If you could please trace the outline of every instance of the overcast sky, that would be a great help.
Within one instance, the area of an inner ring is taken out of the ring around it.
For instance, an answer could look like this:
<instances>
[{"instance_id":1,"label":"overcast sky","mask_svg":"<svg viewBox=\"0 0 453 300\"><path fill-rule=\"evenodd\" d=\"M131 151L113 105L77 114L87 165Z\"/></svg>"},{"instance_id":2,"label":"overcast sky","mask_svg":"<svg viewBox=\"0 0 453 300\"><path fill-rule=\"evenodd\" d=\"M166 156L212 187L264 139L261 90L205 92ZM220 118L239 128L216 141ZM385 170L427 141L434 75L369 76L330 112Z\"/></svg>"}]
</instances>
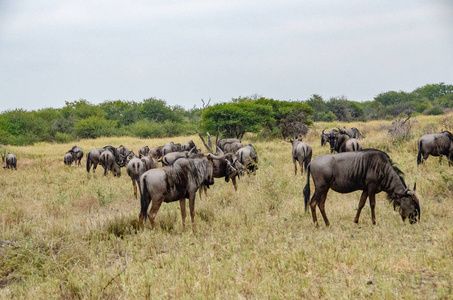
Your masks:
<instances>
[{"instance_id":1,"label":"overcast sky","mask_svg":"<svg viewBox=\"0 0 453 300\"><path fill-rule=\"evenodd\" d=\"M345 0L328 1L324 0L288 1L276 0L175 1L59 0L0 0L0 111L18 108L30 110L51 107L63 107L66 101L85 99L95 104L110 100L140 101L152 97L163 99L170 105L180 105L188 108L201 105L201 99L212 99L211 103L224 102L240 96L258 95L281 100L306 100L313 94L320 94L326 101L331 97L343 96L356 101L372 100L379 93L394 90L410 91L425 84L443 82L453 85L453 0L385 0L379 1Z\"/></svg>"}]
</instances>

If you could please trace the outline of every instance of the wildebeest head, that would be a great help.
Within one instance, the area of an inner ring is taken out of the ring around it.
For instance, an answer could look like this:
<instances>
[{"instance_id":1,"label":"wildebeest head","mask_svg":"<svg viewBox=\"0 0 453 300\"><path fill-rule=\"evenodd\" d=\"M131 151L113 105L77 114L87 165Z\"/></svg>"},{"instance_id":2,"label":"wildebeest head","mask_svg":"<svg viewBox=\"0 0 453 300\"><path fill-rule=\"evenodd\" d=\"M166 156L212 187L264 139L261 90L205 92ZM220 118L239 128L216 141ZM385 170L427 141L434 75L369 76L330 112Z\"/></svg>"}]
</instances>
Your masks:
<instances>
[{"instance_id":1,"label":"wildebeest head","mask_svg":"<svg viewBox=\"0 0 453 300\"><path fill-rule=\"evenodd\" d=\"M336 148L336 145L337 141L338 133L336 133L332 131L328 136L328 141L330 145L331 154Z\"/></svg>"},{"instance_id":2,"label":"wildebeest head","mask_svg":"<svg viewBox=\"0 0 453 300\"><path fill-rule=\"evenodd\" d=\"M413 224L420 220L420 209L419 200L415 193L416 187L415 183L412 191L408 187L403 194L397 195L392 195L395 211L397 208L404 222L407 217L412 225Z\"/></svg>"}]
</instances>

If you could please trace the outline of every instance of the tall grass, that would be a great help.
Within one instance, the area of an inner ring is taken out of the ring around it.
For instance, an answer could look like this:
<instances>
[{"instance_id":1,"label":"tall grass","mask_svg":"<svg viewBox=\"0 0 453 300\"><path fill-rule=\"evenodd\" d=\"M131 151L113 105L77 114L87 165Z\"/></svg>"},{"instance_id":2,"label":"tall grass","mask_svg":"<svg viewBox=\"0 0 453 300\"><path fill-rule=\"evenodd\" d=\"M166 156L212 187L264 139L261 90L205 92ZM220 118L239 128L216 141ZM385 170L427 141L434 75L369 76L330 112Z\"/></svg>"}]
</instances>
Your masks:
<instances>
[{"instance_id":1,"label":"tall grass","mask_svg":"<svg viewBox=\"0 0 453 300\"><path fill-rule=\"evenodd\" d=\"M291 158L291 145L283 141L260 141L251 136L243 138L247 143L252 140L261 158L257 175L240 178L238 191L220 178L208 192L208 198L196 199L196 231L182 229L178 203L163 204L157 216L158 229L152 232L148 222L142 232L137 229L139 201L134 198L131 180L123 173L122 177L102 176L102 167L93 174L87 174L84 167L67 167L63 165L63 154L75 144L53 144L43 143L25 147L7 147L18 156L18 172L1 170L0 192L0 298L183 298L187 299L200 298L331 298L450 298L453 292L453 209L453 168L449 168L446 159L440 166L437 158L430 157L423 166L416 166L416 141L426 130L440 130L445 116L432 116L413 119L411 138L401 141L389 136L386 129L391 123L386 121L344 124L336 123L315 123L305 140L313 146L314 156L330 152L327 147L321 148L319 136L323 128L340 126L357 127L366 135L363 146L385 150L406 174L406 181L412 185L417 181L417 192L421 201L421 222L415 225L404 223L382 194L377 195L377 226L372 226L369 207L365 206L358 225L353 223L360 192L343 195L330 191L325 205L332 227L315 229L310 215L304 213L302 191L307 177L294 174ZM108 145L124 145L136 151L145 144L151 147L165 144L169 139L148 140L125 137L112 137L77 142L86 151ZM202 144L197 136L173 138L176 143L193 139L198 146Z\"/></svg>"}]
</instances>

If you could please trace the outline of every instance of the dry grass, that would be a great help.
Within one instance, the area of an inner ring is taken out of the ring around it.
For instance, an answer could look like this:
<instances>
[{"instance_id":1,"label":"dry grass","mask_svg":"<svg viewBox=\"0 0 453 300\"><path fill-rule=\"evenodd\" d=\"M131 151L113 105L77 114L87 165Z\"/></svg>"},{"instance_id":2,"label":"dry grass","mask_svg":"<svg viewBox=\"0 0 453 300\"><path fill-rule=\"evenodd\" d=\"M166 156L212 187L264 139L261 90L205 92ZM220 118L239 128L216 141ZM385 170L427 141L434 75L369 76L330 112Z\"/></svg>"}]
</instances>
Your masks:
<instances>
[{"instance_id":1,"label":"dry grass","mask_svg":"<svg viewBox=\"0 0 453 300\"><path fill-rule=\"evenodd\" d=\"M9 151L16 153L18 160L18 172L1 170L0 223L0 298L117 298L121 299L140 298L218 298L222 299L305 298L404 298L451 298L453 291L453 208L453 169L431 157L424 166L416 166L416 139L426 131L439 130L449 122L444 116L434 117L419 117L411 124L412 134L409 140L393 139L381 125L389 126L391 122L346 123L347 127L359 127L366 136L362 145L385 150L406 174L406 181L412 184L416 181L421 204L421 223L412 226L403 222L382 193L377 199L377 226L372 226L369 207L364 208L359 225L353 223L360 193L343 195L329 192L326 207L332 226L315 229L310 215L304 213L302 191L307 177L294 176L290 144L283 141L256 142L252 136L243 138L255 144L260 156L260 168L255 176L240 178L238 193L234 192L231 184L218 179L205 198L196 200L196 232L182 230L178 203L163 204L157 218L159 230L151 231L148 223L143 232L136 229L140 201L134 198L130 179L123 174L122 178L102 177L102 167L88 176L84 167L64 167L63 154L74 145L51 144L43 143L28 147L9 147ZM122 144L136 151L143 145L158 146L169 140L145 140L123 137L81 141L76 144L86 151L110 144L116 146ZM327 147L321 149L319 135L322 129L346 124L316 123L305 139L313 146L314 156L329 152ZM181 143L191 139L202 145L196 136L172 139Z\"/></svg>"}]
</instances>

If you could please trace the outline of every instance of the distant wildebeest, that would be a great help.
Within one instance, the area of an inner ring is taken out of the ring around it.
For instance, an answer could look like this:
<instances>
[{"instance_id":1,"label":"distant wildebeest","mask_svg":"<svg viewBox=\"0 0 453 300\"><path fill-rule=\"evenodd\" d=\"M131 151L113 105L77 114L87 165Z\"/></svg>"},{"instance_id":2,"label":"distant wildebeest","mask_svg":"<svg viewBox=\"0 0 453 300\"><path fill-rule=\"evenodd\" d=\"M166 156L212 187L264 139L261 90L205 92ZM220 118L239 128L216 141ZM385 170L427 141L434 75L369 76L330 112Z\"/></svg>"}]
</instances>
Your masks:
<instances>
[{"instance_id":1,"label":"distant wildebeest","mask_svg":"<svg viewBox=\"0 0 453 300\"><path fill-rule=\"evenodd\" d=\"M11 169L12 171L13 167L16 171L17 169L17 158L14 154L10 153L6 154L6 149L3 155L2 153L2 156L3 168Z\"/></svg>"},{"instance_id":2,"label":"distant wildebeest","mask_svg":"<svg viewBox=\"0 0 453 300\"><path fill-rule=\"evenodd\" d=\"M144 161L136 156L135 157L135 153L132 158L129 161L126 168L127 173L130 177L131 178L134 191L134 195L136 199L137 197L137 182L139 185L139 189L140 187L140 183L139 178L145 171L146 173L146 167Z\"/></svg>"},{"instance_id":3,"label":"distant wildebeest","mask_svg":"<svg viewBox=\"0 0 453 300\"><path fill-rule=\"evenodd\" d=\"M183 229L185 228L186 209L185 208L185 198L189 199L190 214L193 227L194 226L195 208L195 198L197 190L204 186L208 187L214 183L213 176L213 169L212 160L205 158L189 159L185 158L181 158L175 161L173 165L157 169L152 169L144 173L140 178L141 208L139 218L139 226L143 229L143 223L148 216L153 230L155 227L155 218L162 202L171 202L179 200L180 204ZM151 203L151 208L148 214L148 208Z\"/></svg>"},{"instance_id":4,"label":"distant wildebeest","mask_svg":"<svg viewBox=\"0 0 453 300\"><path fill-rule=\"evenodd\" d=\"M131 150L130 150L124 146L122 145L120 145L116 150L119 154L125 157L129 156L131 152Z\"/></svg>"},{"instance_id":5,"label":"distant wildebeest","mask_svg":"<svg viewBox=\"0 0 453 300\"><path fill-rule=\"evenodd\" d=\"M145 166L145 169L147 170L158 167L157 166L157 163L154 161L152 157L148 156L142 156L142 158L141 159Z\"/></svg>"},{"instance_id":6,"label":"distant wildebeest","mask_svg":"<svg viewBox=\"0 0 453 300\"><path fill-rule=\"evenodd\" d=\"M321 134L321 146L323 146L327 143L329 142L329 135L330 137L331 133L335 133L339 132L338 130L334 128L334 129L327 131L326 132L324 128Z\"/></svg>"},{"instance_id":7,"label":"distant wildebeest","mask_svg":"<svg viewBox=\"0 0 453 300\"><path fill-rule=\"evenodd\" d=\"M338 128L339 132L342 133L347 134L349 137L354 138L361 139L366 137L362 135L357 128L353 127L349 129L346 129L344 126L342 129Z\"/></svg>"},{"instance_id":8,"label":"distant wildebeest","mask_svg":"<svg viewBox=\"0 0 453 300\"><path fill-rule=\"evenodd\" d=\"M119 177L121 176L121 171L120 167L115 160L115 155L109 150L107 149L101 153L99 157L99 163L104 169L104 176L106 176L107 172L108 171L112 171L113 175Z\"/></svg>"},{"instance_id":9,"label":"distant wildebeest","mask_svg":"<svg viewBox=\"0 0 453 300\"><path fill-rule=\"evenodd\" d=\"M226 152L230 152L225 150L225 146L228 144L237 143L241 144L241 140L232 138L228 138L230 139L222 139L217 142L217 146L223 151Z\"/></svg>"},{"instance_id":10,"label":"distant wildebeest","mask_svg":"<svg viewBox=\"0 0 453 300\"><path fill-rule=\"evenodd\" d=\"M418 141L418 148L417 165L424 162L430 155L435 156L439 156L439 163L441 163L442 157L443 155L447 156L449 163L450 167L453 163L453 135L448 131L443 131L440 133L432 134L428 134L421 137Z\"/></svg>"},{"instance_id":11,"label":"distant wildebeest","mask_svg":"<svg viewBox=\"0 0 453 300\"><path fill-rule=\"evenodd\" d=\"M147 146L143 146L145 147L140 148L139 153L139 158L142 158L142 156L148 156L150 151L149 147Z\"/></svg>"},{"instance_id":12,"label":"distant wildebeest","mask_svg":"<svg viewBox=\"0 0 453 300\"><path fill-rule=\"evenodd\" d=\"M393 202L394 209L399 208L399 212L402 217L403 221L408 217L411 224L420 220L420 210L419 201L415 193L415 183L412 191L406 185L403 178L403 174L392 162L388 155L384 152L373 149L367 149L357 152L349 152L330 155L321 155L312 160L307 169L307 183L303 191L306 212L308 205L310 205L313 221L317 227L316 206L318 206L325 222L326 226L330 226L326 215L325 208L325 203L327 194L330 188L339 193L347 193L362 190L357 213L353 222L358 223L361 210L365 204L367 197L369 197L371 210L372 223L376 225L375 216L375 195L382 191L386 192L390 202ZM310 201L310 174L312 174L313 180L315 187L315 191Z\"/></svg>"},{"instance_id":13,"label":"distant wildebeest","mask_svg":"<svg viewBox=\"0 0 453 300\"><path fill-rule=\"evenodd\" d=\"M330 144L330 148L331 152L336 151L339 153L344 152L358 151L362 150L362 146L360 140L359 140L355 138L351 138L348 134L336 132L338 133L335 133L331 132L329 136L328 135L328 140Z\"/></svg>"},{"instance_id":14,"label":"distant wildebeest","mask_svg":"<svg viewBox=\"0 0 453 300\"><path fill-rule=\"evenodd\" d=\"M231 179L235 191L237 191L237 183L236 178L242 174L244 167L239 161L235 153L224 153L219 147L217 155L209 154L209 157L213 158L213 174L214 178L225 178L226 183Z\"/></svg>"},{"instance_id":15,"label":"distant wildebeest","mask_svg":"<svg viewBox=\"0 0 453 300\"><path fill-rule=\"evenodd\" d=\"M178 143L176 144L172 142L168 143L166 143L162 148L162 156L164 156L168 153L181 151L181 144Z\"/></svg>"},{"instance_id":16,"label":"distant wildebeest","mask_svg":"<svg viewBox=\"0 0 453 300\"><path fill-rule=\"evenodd\" d=\"M312 156L312 150L311 146L307 143L298 138L297 138L293 140L291 139L286 141L292 143L292 158L295 169L295 175L297 175L297 162L299 163L302 176L303 174L311 160Z\"/></svg>"},{"instance_id":17,"label":"distant wildebeest","mask_svg":"<svg viewBox=\"0 0 453 300\"><path fill-rule=\"evenodd\" d=\"M91 167L93 166L93 174L99 163L99 158L102 152L103 152L106 150L103 148L100 149L94 149L89 151L86 156L86 166L87 172L90 172Z\"/></svg>"},{"instance_id":18,"label":"distant wildebeest","mask_svg":"<svg viewBox=\"0 0 453 300\"><path fill-rule=\"evenodd\" d=\"M243 147L243 146L241 142L233 142L231 143L226 143L224 146L223 151L226 153L230 152L235 153L241 148Z\"/></svg>"},{"instance_id":19,"label":"distant wildebeest","mask_svg":"<svg viewBox=\"0 0 453 300\"><path fill-rule=\"evenodd\" d=\"M173 163L176 159L181 158L186 158L193 154L197 154L199 149L196 149L196 146L189 150L191 151L172 152L165 154L161 160L162 164L162 166L167 166Z\"/></svg>"},{"instance_id":20,"label":"distant wildebeest","mask_svg":"<svg viewBox=\"0 0 453 300\"><path fill-rule=\"evenodd\" d=\"M73 146L71 150L68 152L71 152L73 156L73 161L74 161L76 165L80 166L81 165L81 161L83 157L84 154L82 149L81 148L77 146Z\"/></svg>"},{"instance_id":21,"label":"distant wildebeest","mask_svg":"<svg viewBox=\"0 0 453 300\"><path fill-rule=\"evenodd\" d=\"M189 142L185 143L181 146L181 151L189 151L197 146L195 144L191 139Z\"/></svg>"},{"instance_id":22,"label":"distant wildebeest","mask_svg":"<svg viewBox=\"0 0 453 300\"><path fill-rule=\"evenodd\" d=\"M72 152L68 151L64 156L64 164L68 166L71 166L74 160L74 156Z\"/></svg>"},{"instance_id":23,"label":"distant wildebeest","mask_svg":"<svg viewBox=\"0 0 453 300\"><path fill-rule=\"evenodd\" d=\"M255 173L258 168L257 163L258 165L258 156L256 150L253 146L254 145L250 144L244 147L243 147L236 152L236 156L238 157L238 161L245 167L248 172Z\"/></svg>"},{"instance_id":24,"label":"distant wildebeest","mask_svg":"<svg viewBox=\"0 0 453 300\"><path fill-rule=\"evenodd\" d=\"M154 159L156 160L161 158L163 156L162 154L162 150L163 146L158 146L160 147L153 148L149 150L149 156Z\"/></svg>"}]
</instances>

